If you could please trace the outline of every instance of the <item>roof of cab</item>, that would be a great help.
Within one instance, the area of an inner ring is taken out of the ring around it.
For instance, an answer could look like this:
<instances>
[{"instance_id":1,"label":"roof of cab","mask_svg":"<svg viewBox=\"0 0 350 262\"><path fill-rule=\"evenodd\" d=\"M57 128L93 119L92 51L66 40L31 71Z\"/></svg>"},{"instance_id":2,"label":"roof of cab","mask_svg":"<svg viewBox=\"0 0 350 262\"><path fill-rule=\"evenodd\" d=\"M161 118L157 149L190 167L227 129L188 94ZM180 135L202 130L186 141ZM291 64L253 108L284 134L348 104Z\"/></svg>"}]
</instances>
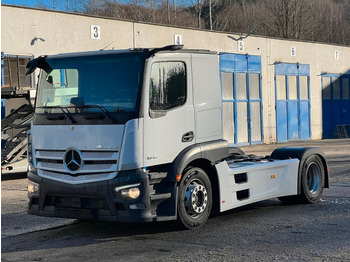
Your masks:
<instances>
[{"instance_id":1,"label":"roof of cab","mask_svg":"<svg viewBox=\"0 0 350 262\"><path fill-rule=\"evenodd\" d=\"M30 74L37 68L49 69L51 67L47 64L46 59L66 58L73 57L88 56L101 55L126 54L126 53L137 52L143 53L146 58L150 57L157 53L170 52L174 52L187 53L191 54L194 53L205 54L209 54L213 55L218 53L207 50L187 49L183 49L183 45L169 45L159 48L137 48L133 49L111 50L104 50L83 52L67 53L58 54L54 55L48 55L40 56L28 62L26 75Z\"/></svg>"},{"instance_id":2,"label":"roof of cab","mask_svg":"<svg viewBox=\"0 0 350 262\"><path fill-rule=\"evenodd\" d=\"M194 53L195 53L218 54L215 52L207 50L195 49L183 49L183 45L169 45L164 47L156 48L134 48L130 49L110 50L104 50L92 51L82 52L64 53L53 55L48 55L44 57L49 58L53 58L72 57L83 56L100 55L117 54L135 52L148 53L149 57L156 53L163 52L171 52Z\"/></svg>"}]
</instances>

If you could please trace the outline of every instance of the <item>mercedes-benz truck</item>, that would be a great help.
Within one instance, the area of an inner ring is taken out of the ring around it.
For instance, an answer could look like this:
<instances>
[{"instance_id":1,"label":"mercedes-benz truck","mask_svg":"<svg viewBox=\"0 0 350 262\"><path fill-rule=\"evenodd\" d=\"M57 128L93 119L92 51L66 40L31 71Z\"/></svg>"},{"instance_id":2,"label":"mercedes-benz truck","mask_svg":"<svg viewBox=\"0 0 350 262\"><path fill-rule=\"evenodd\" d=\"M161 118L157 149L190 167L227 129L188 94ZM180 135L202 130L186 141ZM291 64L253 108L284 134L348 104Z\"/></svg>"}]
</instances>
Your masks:
<instances>
[{"instance_id":1,"label":"mercedes-benz truck","mask_svg":"<svg viewBox=\"0 0 350 262\"><path fill-rule=\"evenodd\" d=\"M40 69L34 116L28 138L28 160L30 164L28 175L29 213L44 216L129 222L146 222L178 219L186 227L191 229L203 226L212 211L220 212L271 198L279 198L284 201L314 203L319 200L324 187L329 187L327 162L322 151L317 148L290 147L277 149L269 156L259 157L245 154L224 139L224 125L222 93L219 64L219 54L215 52L184 49L180 46L167 46L163 48L102 51L41 56L27 63L28 73L32 73L36 68Z\"/></svg>"}]
</instances>

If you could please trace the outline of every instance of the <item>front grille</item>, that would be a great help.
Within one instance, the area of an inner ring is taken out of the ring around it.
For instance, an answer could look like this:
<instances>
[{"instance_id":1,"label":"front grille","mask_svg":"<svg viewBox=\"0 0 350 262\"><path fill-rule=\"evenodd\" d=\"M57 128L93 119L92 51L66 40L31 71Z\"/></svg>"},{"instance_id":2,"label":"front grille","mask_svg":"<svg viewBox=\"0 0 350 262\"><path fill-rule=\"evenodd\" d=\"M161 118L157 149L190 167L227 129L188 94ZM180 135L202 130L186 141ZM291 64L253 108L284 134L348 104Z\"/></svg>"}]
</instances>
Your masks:
<instances>
[{"instance_id":1,"label":"front grille","mask_svg":"<svg viewBox=\"0 0 350 262\"><path fill-rule=\"evenodd\" d=\"M94 175L104 173L111 173L117 171L117 165L118 161L119 153L118 151L86 151L82 150L81 155L83 162L82 166L78 171L74 173L74 176L85 175ZM69 175L73 175L66 167L64 163L65 150L35 150L36 167L43 172L50 173L50 172Z\"/></svg>"}]
</instances>

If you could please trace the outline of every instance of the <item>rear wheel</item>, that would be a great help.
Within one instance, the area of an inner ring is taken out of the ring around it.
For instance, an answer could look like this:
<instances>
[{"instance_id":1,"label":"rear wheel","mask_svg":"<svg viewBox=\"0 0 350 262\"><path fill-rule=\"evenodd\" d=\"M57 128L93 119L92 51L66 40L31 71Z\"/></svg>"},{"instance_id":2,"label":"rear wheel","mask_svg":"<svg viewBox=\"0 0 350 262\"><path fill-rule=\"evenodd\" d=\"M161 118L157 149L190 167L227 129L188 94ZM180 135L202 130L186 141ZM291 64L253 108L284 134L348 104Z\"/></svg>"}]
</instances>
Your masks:
<instances>
[{"instance_id":1,"label":"rear wheel","mask_svg":"<svg viewBox=\"0 0 350 262\"><path fill-rule=\"evenodd\" d=\"M322 161L319 156L315 155L311 155L305 162L302 173L301 182L301 201L305 203L314 203L318 202L322 194L324 186L325 174L323 165Z\"/></svg>"},{"instance_id":2,"label":"rear wheel","mask_svg":"<svg viewBox=\"0 0 350 262\"><path fill-rule=\"evenodd\" d=\"M300 195L294 196L280 197L279 199L284 202L291 203L315 203L319 201L321 197L323 191L325 180L325 173L323 163L321 159L318 155L313 155L308 157L304 163L302 168L301 177L301 186Z\"/></svg>"},{"instance_id":3,"label":"rear wheel","mask_svg":"<svg viewBox=\"0 0 350 262\"><path fill-rule=\"evenodd\" d=\"M178 207L178 212L179 218L182 224L189 229L197 228L203 225L207 220L210 214L212 206L212 195L210 179L208 177L205 171L200 168L195 167L191 167L186 170L182 180L181 180L179 188Z\"/></svg>"}]
</instances>

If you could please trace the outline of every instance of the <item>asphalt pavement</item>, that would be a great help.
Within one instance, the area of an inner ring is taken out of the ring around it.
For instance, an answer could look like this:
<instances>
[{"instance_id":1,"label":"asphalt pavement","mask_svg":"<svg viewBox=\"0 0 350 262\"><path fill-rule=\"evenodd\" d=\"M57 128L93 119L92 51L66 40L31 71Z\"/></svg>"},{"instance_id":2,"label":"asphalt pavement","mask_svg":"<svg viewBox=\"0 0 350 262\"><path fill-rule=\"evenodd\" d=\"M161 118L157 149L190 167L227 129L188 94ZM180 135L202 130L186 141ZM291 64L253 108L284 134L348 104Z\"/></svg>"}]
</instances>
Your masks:
<instances>
[{"instance_id":1,"label":"asphalt pavement","mask_svg":"<svg viewBox=\"0 0 350 262\"><path fill-rule=\"evenodd\" d=\"M325 152L331 171L330 177L331 189L325 189L321 201L314 205L284 205L276 199L272 199L227 212L211 218L202 228L192 231L179 229L173 222L144 224L131 224L109 223L93 221L83 222L71 219L40 217L27 214L27 180L24 176L11 180L1 180L1 233L2 261L66 261L74 259L76 261L191 261L350 261L350 139L307 141L279 144L245 146L240 148L247 154L270 155L275 148L287 146L318 146Z\"/></svg>"}]
</instances>

